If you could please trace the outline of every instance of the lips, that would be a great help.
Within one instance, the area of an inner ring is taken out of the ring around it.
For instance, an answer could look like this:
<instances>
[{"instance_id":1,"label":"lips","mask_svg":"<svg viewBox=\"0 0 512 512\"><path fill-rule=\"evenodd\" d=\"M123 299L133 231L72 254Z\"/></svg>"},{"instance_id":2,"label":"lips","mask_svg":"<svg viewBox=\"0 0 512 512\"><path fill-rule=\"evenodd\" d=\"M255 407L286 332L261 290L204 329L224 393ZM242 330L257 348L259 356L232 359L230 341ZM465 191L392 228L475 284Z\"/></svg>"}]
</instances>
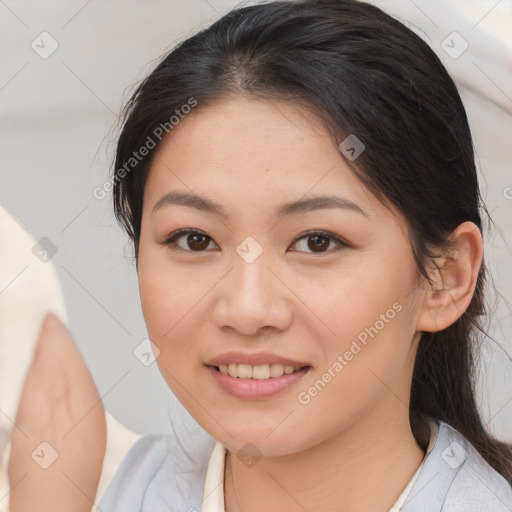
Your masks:
<instances>
[{"instance_id":1,"label":"lips","mask_svg":"<svg viewBox=\"0 0 512 512\"><path fill-rule=\"evenodd\" d=\"M273 398L283 394L286 390L298 385L299 382L311 371L311 367L306 367L289 374L284 374L279 377L262 378L262 379L233 377L218 371L215 366L207 366L207 371L215 383L226 393L239 399L250 400L260 400Z\"/></svg>"}]
</instances>

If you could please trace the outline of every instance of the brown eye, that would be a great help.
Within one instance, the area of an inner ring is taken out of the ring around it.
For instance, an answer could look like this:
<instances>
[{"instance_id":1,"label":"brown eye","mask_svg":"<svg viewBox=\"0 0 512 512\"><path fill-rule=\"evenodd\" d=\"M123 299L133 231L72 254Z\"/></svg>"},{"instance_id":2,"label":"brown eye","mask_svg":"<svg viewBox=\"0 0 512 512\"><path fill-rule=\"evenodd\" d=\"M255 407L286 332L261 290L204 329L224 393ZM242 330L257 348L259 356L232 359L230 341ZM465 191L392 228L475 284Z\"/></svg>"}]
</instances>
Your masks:
<instances>
[{"instance_id":1,"label":"brown eye","mask_svg":"<svg viewBox=\"0 0 512 512\"><path fill-rule=\"evenodd\" d=\"M209 244L208 237L204 235L198 234L192 234L187 236L186 240L192 250L196 251L200 251L207 248Z\"/></svg>"},{"instance_id":2,"label":"brown eye","mask_svg":"<svg viewBox=\"0 0 512 512\"><path fill-rule=\"evenodd\" d=\"M308 247L314 251L315 252L319 251L320 249L320 253L323 249L327 249L329 245L329 241L327 237L322 236L318 235L316 235L312 237L308 237Z\"/></svg>"},{"instance_id":3,"label":"brown eye","mask_svg":"<svg viewBox=\"0 0 512 512\"><path fill-rule=\"evenodd\" d=\"M300 252L320 253L334 252L334 251L348 247L348 244L343 241L339 238L331 234L322 232L309 232L297 239L295 243L300 246L302 243L302 247L298 247ZM335 245L334 249L330 250L329 248L332 242ZM306 245L302 242L306 241L307 241Z\"/></svg>"},{"instance_id":4,"label":"brown eye","mask_svg":"<svg viewBox=\"0 0 512 512\"><path fill-rule=\"evenodd\" d=\"M183 229L171 234L162 244L177 252L206 252L212 239L207 235L199 231ZM306 247L301 247L298 252L307 252L320 254L331 252L348 247L348 244L336 236L328 233L320 232L307 233L296 240L295 245L307 240ZM331 243L334 243L334 249L329 249Z\"/></svg>"},{"instance_id":5,"label":"brown eye","mask_svg":"<svg viewBox=\"0 0 512 512\"><path fill-rule=\"evenodd\" d=\"M212 240L208 235L194 230L181 230L174 233L161 244L167 246L173 251L194 252L205 252ZM177 242L182 239L185 241L181 244Z\"/></svg>"}]
</instances>

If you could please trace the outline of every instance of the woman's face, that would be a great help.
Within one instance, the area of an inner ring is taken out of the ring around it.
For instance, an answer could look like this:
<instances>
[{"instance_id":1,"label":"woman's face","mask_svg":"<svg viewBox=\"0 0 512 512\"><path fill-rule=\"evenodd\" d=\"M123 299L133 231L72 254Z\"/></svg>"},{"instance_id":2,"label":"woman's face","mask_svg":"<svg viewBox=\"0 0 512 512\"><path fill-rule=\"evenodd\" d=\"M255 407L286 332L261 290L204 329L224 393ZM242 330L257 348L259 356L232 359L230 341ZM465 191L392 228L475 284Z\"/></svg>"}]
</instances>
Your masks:
<instances>
[{"instance_id":1,"label":"woman's face","mask_svg":"<svg viewBox=\"0 0 512 512\"><path fill-rule=\"evenodd\" d=\"M355 427L378 432L386 418L408 417L409 390L418 336L416 325L423 294L403 220L386 209L354 176L319 122L295 105L236 98L194 111L179 122L155 156L145 189L139 256L139 280L143 312L150 338L159 349L158 366L172 391L202 427L234 452L244 448L265 455L285 455L306 449ZM219 373L223 355L234 352L229 369L241 378ZM289 375L279 362L306 368ZM178 229L200 232L180 234L171 245L165 244ZM189 201L173 201L171 194L179 194ZM317 199L321 196L330 196L331 202ZM249 358L264 354L261 360Z\"/></svg>"}]
</instances>

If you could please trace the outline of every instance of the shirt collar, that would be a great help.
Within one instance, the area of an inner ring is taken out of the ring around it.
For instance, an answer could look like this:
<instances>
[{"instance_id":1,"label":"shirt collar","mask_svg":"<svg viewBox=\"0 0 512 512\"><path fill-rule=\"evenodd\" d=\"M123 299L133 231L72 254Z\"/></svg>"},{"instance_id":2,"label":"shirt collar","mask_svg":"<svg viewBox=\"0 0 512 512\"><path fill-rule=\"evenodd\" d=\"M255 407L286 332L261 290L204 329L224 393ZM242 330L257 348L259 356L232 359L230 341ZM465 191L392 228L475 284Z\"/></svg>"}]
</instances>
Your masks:
<instances>
[{"instance_id":1,"label":"shirt collar","mask_svg":"<svg viewBox=\"0 0 512 512\"><path fill-rule=\"evenodd\" d=\"M217 441L211 454L207 470L203 494L203 498L201 512L224 512L224 483L225 461L227 452L227 448L221 443ZM430 439L425 458L389 512L397 512L410 495L420 474L425 461L429 456L435 445L438 435L439 430L438 423L431 419L427 419L430 429Z\"/></svg>"}]
</instances>

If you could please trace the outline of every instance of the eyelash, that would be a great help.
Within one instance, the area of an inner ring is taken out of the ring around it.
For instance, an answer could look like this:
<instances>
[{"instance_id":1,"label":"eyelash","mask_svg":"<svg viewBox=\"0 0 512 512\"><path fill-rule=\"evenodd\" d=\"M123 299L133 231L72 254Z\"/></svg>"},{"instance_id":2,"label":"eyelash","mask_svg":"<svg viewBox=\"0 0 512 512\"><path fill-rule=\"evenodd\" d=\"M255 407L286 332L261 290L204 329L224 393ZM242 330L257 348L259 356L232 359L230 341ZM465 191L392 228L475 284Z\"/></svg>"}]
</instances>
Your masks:
<instances>
[{"instance_id":1,"label":"eyelash","mask_svg":"<svg viewBox=\"0 0 512 512\"><path fill-rule=\"evenodd\" d=\"M166 239L160 243L175 252L179 252L202 253L207 252L206 250L198 251L183 249L177 246L176 240L186 235L198 234L204 236L212 241L214 240L204 233L200 231L192 229L182 229L173 233ZM305 238L316 236L321 236L330 239L339 245L338 247L322 252L318 252L310 251L309 254L316 254L320 255L325 254L331 254L345 248L349 247L349 244L338 237L328 232L315 230L304 233L295 239L292 245ZM295 252L301 252L300 250Z\"/></svg>"}]
</instances>

